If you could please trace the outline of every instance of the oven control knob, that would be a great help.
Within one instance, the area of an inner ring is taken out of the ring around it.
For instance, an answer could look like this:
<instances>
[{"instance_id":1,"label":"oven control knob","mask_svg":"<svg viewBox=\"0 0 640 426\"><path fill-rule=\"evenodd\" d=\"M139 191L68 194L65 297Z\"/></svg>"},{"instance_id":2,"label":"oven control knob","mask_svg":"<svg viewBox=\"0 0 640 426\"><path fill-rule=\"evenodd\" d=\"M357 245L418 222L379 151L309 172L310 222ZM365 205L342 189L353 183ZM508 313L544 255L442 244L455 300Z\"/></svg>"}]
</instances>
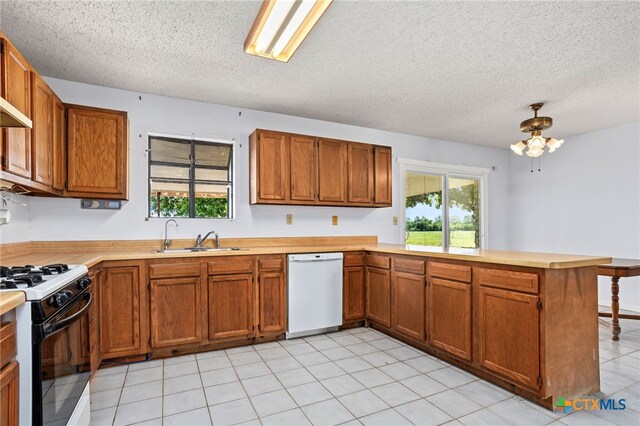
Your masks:
<instances>
[{"instance_id":1,"label":"oven control knob","mask_svg":"<svg viewBox=\"0 0 640 426\"><path fill-rule=\"evenodd\" d=\"M87 288L92 282L92 279L89 277L84 277L78 281L77 286L78 289L83 290Z\"/></svg>"},{"instance_id":2,"label":"oven control knob","mask_svg":"<svg viewBox=\"0 0 640 426\"><path fill-rule=\"evenodd\" d=\"M67 290L64 290L59 292L55 294L48 300L48 304L53 307L55 308L59 308L65 305L71 298L73 294L73 293Z\"/></svg>"}]
</instances>

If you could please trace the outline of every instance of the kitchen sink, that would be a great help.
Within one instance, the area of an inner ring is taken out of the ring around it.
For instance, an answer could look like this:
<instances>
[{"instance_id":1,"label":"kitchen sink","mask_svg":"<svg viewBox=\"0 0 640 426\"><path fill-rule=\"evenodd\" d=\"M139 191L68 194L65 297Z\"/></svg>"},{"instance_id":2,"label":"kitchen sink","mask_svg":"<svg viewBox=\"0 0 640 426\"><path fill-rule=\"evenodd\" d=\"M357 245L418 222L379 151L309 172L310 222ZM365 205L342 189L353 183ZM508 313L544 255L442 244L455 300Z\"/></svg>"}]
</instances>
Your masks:
<instances>
[{"instance_id":1,"label":"kitchen sink","mask_svg":"<svg viewBox=\"0 0 640 426\"><path fill-rule=\"evenodd\" d=\"M236 251L245 250L237 247L211 248L203 247L191 247L189 248L175 249L157 250L157 252L162 253L177 253L200 252L213 252L232 251Z\"/></svg>"}]
</instances>

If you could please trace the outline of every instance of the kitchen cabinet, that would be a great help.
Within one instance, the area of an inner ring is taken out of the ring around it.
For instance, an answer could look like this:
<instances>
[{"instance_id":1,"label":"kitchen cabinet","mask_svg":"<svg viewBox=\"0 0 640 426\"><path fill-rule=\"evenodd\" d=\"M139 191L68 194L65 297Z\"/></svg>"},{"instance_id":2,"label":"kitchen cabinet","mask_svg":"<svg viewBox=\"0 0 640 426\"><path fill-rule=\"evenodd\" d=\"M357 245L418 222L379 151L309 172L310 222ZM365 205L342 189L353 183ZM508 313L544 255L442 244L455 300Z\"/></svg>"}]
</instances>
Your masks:
<instances>
[{"instance_id":1,"label":"kitchen cabinet","mask_svg":"<svg viewBox=\"0 0 640 426\"><path fill-rule=\"evenodd\" d=\"M316 142L315 138L306 136L296 135L289 135L289 142L290 185L290 200L297 202L314 202L316 198L317 177Z\"/></svg>"},{"instance_id":2,"label":"kitchen cabinet","mask_svg":"<svg viewBox=\"0 0 640 426\"><path fill-rule=\"evenodd\" d=\"M111 199L125 200L128 198L128 121L126 112L74 105L69 105L67 109L67 155L68 159L67 168L67 190L64 195L71 197Z\"/></svg>"},{"instance_id":3,"label":"kitchen cabinet","mask_svg":"<svg viewBox=\"0 0 640 426\"><path fill-rule=\"evenodd\" d=\"M59 191L64 191L67 178L67 153L66 124L65 107L61 100L54 93L53 112L52 116L53 122L52 128L53 136L52 159L52 188Z\"/></svg>"},{"instance_id":4,"label":"kitchen cabinet","mask_svg":"<svg viewBox=\"0 0 640 426\"><path fill-rule=\"evenodd\" d=\"M388 257L380 256L367 256L366 279L366 308L367 320L376 323L385 327L391 327L391 271L380 268L371 266L372 263L370 259L375 259L375 264L381 264L380 259L384 259L388 262Z\"/></svg>"},{"instance_id":5,"label":"kitchen cabinet","mask_svg":"<svg viewBox=\"0 0 640 426\"><path fill-rule=\"evenodd\" d=\"M32 118L31 101L31 66L5 36L0 32L1 41L2 63L1 81L2 97L27 117ZM24 128L6 128L0 130L3 134L2 155L2 171L30 180L32 172L31 143L32 130Z\"/></svg>"},{"instance_id":6,"label":"kitchen cabinet","mask_svg":"<svg viewBox=\"0 0 640 426\"><path fill-rule=\"evenodd\" d=\"M143 262L130 262L109 262L104 265L104 279L101 284L99 301L100 311L100 344L104 359L145 354L148 350L148 311L144 269Z\"/></svg>"},{"instance_id":7,"label":"kitchen cabinet","mask_svg":"<svg viewBox=\"0 0 640 426\"><path fill-rule=\"evenodd\" d=\"M0 424L3 426L19 426L19 363L14 360L5 367L0 370Z\"/></svg>"},{"instance_id":8,"label":"kitchen cabinet","mask_svg":"<svg viewBox=\"0 0 640 426\"><path fill-rule=\"evenodd\" d=\"M253 295L253 274L235 274L231 275L210 276L208 284L209 318L209 336L210 340L237 337L244 337L248 338L254 336Z\"/></svg>"},{"instance_id":9,"label":"kitchen cabinet","mask_svg":"<svg viewBox=\"0 0 640 426\"><path fill-rule=\"evenodd\" d=\"M346 142L324 139L318 139L318 200L321 204L326 203L344 203L346 199L347 150Z\"/></svg>"},{"instance_id":10,"label":"kitchen cabinet","mask_svg":"<svg viewBox=\"0 0 640 426\"><path fill-rule=\"evenodd\" d=\"M394 271L392 277L393 299L393 329L398 332L412 338L422 341L426 340L426 288L424 275L420 275L403 272Z\"/></svg>"},{"instance_id":11,"label":"kitchen cabinet","mask_svg":"<svg viewBox=\"0 0 640 426\"><path fill-rule=\"evenodd\" d=\"M365 278L364 253L359 252L353 253L344 253L344 260L343 285L343 323L358 322L365 319Z\"/></svg>"},{"instance_id":12,"label":"kitchen cabinet","mask_svg":"<svg viewBox=\"0 0 640 426\"><path fill-rule=\"evenodd\" d=\"M31 72L32 118L33 122L32 135L32 175L31 179L36 182L49 186L53 185L53 129L54 93L39 75L35 72Z\"/></svg>"},{"instance_id":13,"label":"kitchen cabinet","mask_svg":"<svg viewBox=\"0 0 640 426\"><path fill-rule=\"evenodd\" d=\"M428 287L428 311L429 339L432 346L468 361L472 360L472 288L471 284L436 278L431 278Z\"/></svg>"},{"instance_id":14,"label":"kitchen cabinet","mask_svg":"<svg viewBox=\"0 0 640 426\"><path fill-rule=\"evenodd\" d=\"M540 366L540 325L539 320L540 314L537 295L520 293L515 291L479 286L479 321L478 325L479 351L479 363L485 369L498 374L513 382L532 388L539 388Z\"/></svg>"},{"instance_id":15,"label":"kitchen cabinet","mask_svg":"<svg viewBox=\"0 0 640 426\"><path fill-rule=\"evenodd\" d=\"M260 335L264 335L268 333L275 333L277 334L286 332L287 323L286 318L287 301L286 296L286 283L284 270L285 260L285 256L261 256L258 260L258 330Z\"/></svg>"},{"instance_id":16,"label":"kitchen cabinet","mask_svg":"<svg viewBox=\"0 0 640 426\"><path fill-rule=\"evenodd\" d=\"M392 206L392 155L390 147L375 146L373 149L374 155L374 186L373 190L374 194L374 204L377 206Z\"/></svg>"},{"instance_id":17,"label":"kitchen cabinet","mask_svg":"<svg viewBox=\"0 0 640 426\"><path fill-rule=\"evenodd\" d=\"M347 198L349 203L356 203L371 204L373 201L374 159L372 145L364 144L349 143L347 152L348 172L348 196Z\"/></svg>"},{"instance_id":18,"label":"kitchen cabinet","mask_svg":"<svg viewBox=\"0 0 640 426\"><path fill-rule=\"evenodd\" d=\"M252 203L263 202L286 201L289 183L288 179L287 140L288 136L282 133L265 131L258 131L253 134L250 143L251 168L256 172L251 177L251 199Z\"/></svg>"},{"instance_id":19,"label":"kitchen cabinet","mask_svg":"<svg viewBox=\"0 0 640 426\"><path fill-rule=\"evenodd\" d=\"M330 206L383 207L391 206L391 148L375 146L368 144L256 129L250 136L250 204L315 205Z\"/></svg>"}]
</instances>

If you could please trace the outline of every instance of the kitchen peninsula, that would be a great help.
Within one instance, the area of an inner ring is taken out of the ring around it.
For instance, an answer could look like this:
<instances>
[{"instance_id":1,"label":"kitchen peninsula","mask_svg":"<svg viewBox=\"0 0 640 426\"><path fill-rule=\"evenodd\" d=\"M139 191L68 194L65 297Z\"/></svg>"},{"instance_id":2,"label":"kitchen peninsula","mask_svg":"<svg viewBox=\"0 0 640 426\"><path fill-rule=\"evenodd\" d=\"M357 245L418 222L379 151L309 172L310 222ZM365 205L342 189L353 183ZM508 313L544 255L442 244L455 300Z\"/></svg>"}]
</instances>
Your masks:
<instances>
[{"instance_id":1,"label":"kitchen peninsula","mask_svg":"<svg viewBox=\"0 0 640 426\"><path fill-rule=\"evenodd\" d=\"M597 265L611 261L602 257L464 249L440 249L378 243L376 237L311 237L307 238L221 239L221 247L238 246L240 251L158 253L161 241L117 241L34 242L2 245L2 264L46 264L53 263L86 264L95 281L98 310L101 359L135 359L164 357L280 339L286 330L286 253L344 252L343 328L365 324L551 409L559 397L574 398L600 390L598 344ZM216 282L242 277L246 292L217 292ZM247 306L240 315L233 314L221 321L213 312L232 306ZM108 329L120 329L127 342L116 342ZM188 246L190 240L175 241L175 247ZM122 312L123 303L132 307Z\"/></svg>"}]
</instances>

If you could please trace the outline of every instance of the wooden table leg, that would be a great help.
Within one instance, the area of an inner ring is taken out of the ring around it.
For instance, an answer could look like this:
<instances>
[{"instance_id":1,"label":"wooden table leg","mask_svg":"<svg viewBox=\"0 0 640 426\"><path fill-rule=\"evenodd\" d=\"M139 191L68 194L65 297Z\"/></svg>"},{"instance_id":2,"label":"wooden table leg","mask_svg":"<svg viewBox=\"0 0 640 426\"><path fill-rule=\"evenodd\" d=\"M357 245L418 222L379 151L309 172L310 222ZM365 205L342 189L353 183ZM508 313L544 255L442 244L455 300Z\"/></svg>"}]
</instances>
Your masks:
<instances>
[{"instance_id":1,"label":"wooden table leg","mask_svg":"<svg viewBox=\"0 0 640 426\"><path fill-rule=\"evenodd\" d=\"M612 302L611 306L612 312L612 334L613 332L612 341L618 341L620 340L619 336L621 332L621 328L619 324L619 279L621 278L613 276L611 283L611 294Z\"/></svg>"}]
</instances>

